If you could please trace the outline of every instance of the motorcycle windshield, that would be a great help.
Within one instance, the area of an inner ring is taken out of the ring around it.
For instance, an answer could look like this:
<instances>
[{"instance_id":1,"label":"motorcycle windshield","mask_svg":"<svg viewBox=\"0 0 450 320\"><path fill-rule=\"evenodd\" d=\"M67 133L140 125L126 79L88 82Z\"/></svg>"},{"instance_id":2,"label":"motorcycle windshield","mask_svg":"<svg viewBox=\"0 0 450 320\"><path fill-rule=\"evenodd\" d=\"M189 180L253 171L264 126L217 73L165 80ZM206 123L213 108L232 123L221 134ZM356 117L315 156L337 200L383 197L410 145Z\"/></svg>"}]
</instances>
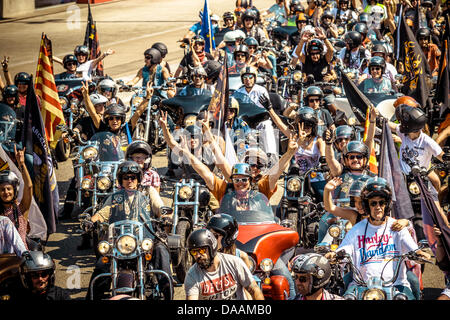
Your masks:
<instances>
[{"instance_id":1,"label":"motorcycle windshield","mask_svg":"<svg viewBox=\"0 0 450 320\"><path fill-rule=\"evenodd\" d=\"M211 99L211 95L195 95L191 96L176 96L172 98L163 100L162 103L165 106L175 111L180 110L184 114L197 114L201 111L207 109L210 103Z\"/></svg>"},{"instance_id":2,"label":"motorcycle windshield","mask_svg":"<svg viewBox=\"0 0 450 320\"><path fill-rule=\"evenodd\" d=\"M252 224L271 223L275 223L274 216L269 201L265 195L255 190L241 192L237 191L229 191L223 198L219 210L220 213L226 213L236 218L238 224Z\"/></svg>"},{"instance_id":3,"label":"motorcycle windshield","mask_svg":"<svg viewBox=\"0 0 450 320\"><path fill-rule=\"evenodd\" d=\"M14 110L7 105L2 103L0 103L0 142L15 138L15 126L16 114Z\"/></svg>"},{"instance_id":4,"label":"motorcycle windshield","mask_svg":"<svg viewBox=\"0 0 450 320\"><path fill-rule=\"evenodd\" d=\"M98 146L98 161L119 161L124 159L124 154L121 145L119 136L114 134L110 132L98 132L92 137L90 141L96 143Z\"/></svg>"}]
</instances>

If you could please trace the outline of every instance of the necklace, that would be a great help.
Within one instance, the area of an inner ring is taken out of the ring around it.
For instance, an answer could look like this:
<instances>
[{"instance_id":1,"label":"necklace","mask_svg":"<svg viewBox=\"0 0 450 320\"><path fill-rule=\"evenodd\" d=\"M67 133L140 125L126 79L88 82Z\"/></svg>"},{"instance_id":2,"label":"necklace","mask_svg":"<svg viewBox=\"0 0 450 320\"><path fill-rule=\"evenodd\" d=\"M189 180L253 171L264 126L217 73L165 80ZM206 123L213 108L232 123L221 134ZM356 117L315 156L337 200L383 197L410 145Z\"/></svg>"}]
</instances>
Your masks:
<instances>
[{"instance_id":1,"label":"necklace","mask_svg":"<svg viewBox=\"0 0 450 320\"><path fill-rule=\"evenodd\" d=\"M366 244L365 246L366 240L366 234L369 223L369 221L370 217L366 219L367 221L367 223L365 229L363 240L363 254L366 254L366 249L365 251ZM380 246L386 230L387 226L387 220L385 223L385 227L376 248L375 249L376 252ZM371 257L361 262L361 264L366 263L370 260L371 260L373 256L371 256ZM377 232L376 234L375 232L375 238L376 236Z\"/></svg>"}]
</instances>

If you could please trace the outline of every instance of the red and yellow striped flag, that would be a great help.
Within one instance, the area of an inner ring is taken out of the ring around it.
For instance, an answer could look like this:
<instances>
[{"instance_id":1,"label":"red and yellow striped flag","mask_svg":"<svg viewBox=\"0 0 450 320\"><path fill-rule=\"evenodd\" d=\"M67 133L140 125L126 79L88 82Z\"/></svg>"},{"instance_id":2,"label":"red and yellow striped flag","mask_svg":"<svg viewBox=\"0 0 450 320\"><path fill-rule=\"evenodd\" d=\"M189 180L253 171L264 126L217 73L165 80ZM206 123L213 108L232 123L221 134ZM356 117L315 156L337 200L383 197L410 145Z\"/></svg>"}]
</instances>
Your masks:
<instances>
[{"instance_id":1,"label":"red and yellow striped flag","mask_svg":"<svg viewBox=\"0 0 450 320\"><path fill-rule=\"evenodd\" d=\"M378 164L376 158L375 149L372 142L371 155L370 153L369 164L369 169L372 173L377 174L378 174ZM368 130L370 123L369 116L370 118L370 106L367 107L365 125L364 132L363 141L366 141L367 137Z\"/></svg>"},{"instance_id":2,"label":"red and yellow striped flag","mask_svg":"<svg viewBox=\"0 0 450 320\"><path fill-rule=\"evenodd\" d=\"M41 112L47 138L47 141L52 142L54 139L54 134L56 130L56 126L60 124L65 124L64 116L62 110L54 78L53 70L53 66L51 58L51 42L43 32L41 40L40 49L37 67L36 76L35 92L41 98Z\"/></svg>"}]
</instances>

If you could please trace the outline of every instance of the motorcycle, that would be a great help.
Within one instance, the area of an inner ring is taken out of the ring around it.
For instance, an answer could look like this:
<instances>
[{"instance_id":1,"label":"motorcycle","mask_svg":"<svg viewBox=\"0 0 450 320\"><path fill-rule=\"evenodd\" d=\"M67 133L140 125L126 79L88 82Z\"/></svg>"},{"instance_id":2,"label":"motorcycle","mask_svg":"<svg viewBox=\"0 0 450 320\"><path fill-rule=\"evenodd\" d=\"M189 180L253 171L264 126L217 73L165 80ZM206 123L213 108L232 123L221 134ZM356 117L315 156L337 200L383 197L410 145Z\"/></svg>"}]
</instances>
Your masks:
<instances>
[{"instance_id":1,"label":"motorcycle","mask_svg":"<svg viewBox=\"0 0 450 320\"><path fill-rule=\"evenodd\" d=\"M194 124L199 113L204 110L207 110L211 99L211 95L178 96L172 98L163 100L161 102L160 108L168 112L168 114L175 122L176 126L180 128L183 127Z\"/></svg>"},{"instance_id":2,"label":"motorcycle","mask_svg":"<svg viewBox=\"0 0 450 320\"><path fill-rule=\"evenodd\" d=\"M275 265L282 255L289 250L293 249L299 240L298 234L293 230L282 226L275 222L275 218L268 200L265 196L256 191L250 191L249 198L241 198L234 192L227 193L222 200L219 212L228 214L232 216L237 220L239 227L238 236L236 240L236 244L237 248L247 253L252 264L250 270L260 281L265 299L270 300L286 300L289 295L289 284L287 279L282 275L274 275L273 270Z\"/></svg>"},{"instance_id":3,"label":"motorcycle","mask_svg":"<svg viewBox=\"0 0 450 320\"><path fill-rule=\"evenodd\" d=\"M143 140L148 142L152 148L152 152L155 153L163 149L166 145L162 131L158 124L159 112L158 108L161 101L164 98L157 94L154 94L149 102L150 107L145 110L137 122L136 127L133 133L133 140ZM132 116L144 99L146 94L146 87L130 87L123 84L123 82L117 82L121 85L120 90L126 92L134 92L130 100L130 118ZM170 87L153 86L154 90L168 90Z\"/></svg>"},{"instance_id":4,"label":"motorcycle","mask_svg":"<svg viewBox=\"0 0 450 320\"><path fill-rule=\"evenodd\" d=\"M97 281L101 278L111 278L111 295L126 294L130 295L141 300L158 300L167 299L172 300L173 285L170 275L163 271L155 269L151 261L155 242L161 238L148 226L156 219L151 219L147 214L143 214L142 208L134 207L131 212L127 215L125 211L117 213L117 220L112 223L101 223L101 228L108 230L97 246L97 251L101 254L103 264L110 264L110 272L98 274L90 283L89 290L91 301L94 297L93 289ZM159 287L157 275L168 279L170 287L170 297L164 297ZM80 215L80 221L83 226L83 221L91 219L88 214Z\"/></svg>"},{"instance_id":5,"label":"motorcycle","mask_svg":"<svg viewBox=\"0 0 450 320\"><path fill-rule=\"evenodd\" d=\"M390 260L399 260L394 270L392 278L387 280L383 279L383 271L380 276L372 276L365 280L358 269L356 268L351 259L351 256L342 250L337 252L336 256L340 263L344 263L348 264L353 274L353 279L357 286L352 292L348 292L343 296L347 300L408 300L408 297L397 289L394 285L398 277L402 265L406 258L407 259L420 263L431 263L433 262L421 258L417 255L416 250L411 251L401 255L396 255ZM422 245L418 248L421 249Z\"/></svg>"},{"instance_id":6,"label":"motorcycle","mask_svg":"<svg viewBox=\"0 0 450 320\"><path fill-rule=\"evenodd\" d=\"M172 229L170 234L179 236L180 248L176 247L171 252L173 267L179 281L184 282L187 272L193 263L192 258L187 249L186 244L187 239L190 233L196 229L204 227L209 218L214 214L208 206L211 196L209 190L199 182L193 179L183 179L179 182L176 181L173 196L173 216Z\"/></svg>"},{"instance_id":7,"label":"motorcycle","mask_svg":"<svg viewBox=\"0 0 450 320\"><path fill-rule=\"evenodd\" d=\"M117 187L115 180L117 169L119 165L124 159L124 154L118 137L112 133L108 132L100 132L95 134L92 138L78 149L78 155L74 161L74 167L76 172L77 186L77 203L78 207L83 209L84 214L89 213L94 214L101 206L103 200L111 194L117 191ZM96 230L93 234L94 244L102 230Z\"/></svg>"},{"instance_id":8,"label":"motorcycle","mask_svg":"<svg viewBox=\"0 0 450 320\"><path fill-rule=\"evenodd\" d=\"M318 172L325 172L329 170L325 167L319 166L310 169L304 173L300 174L298 163L293 163L290 167L288 173L284 177L284 193L280 203L280 218L283 226L290 227L299 234L299 241L298 246L305 248L313 248L318 239L319 218L323 212L323 204L318 195L311 185L310 178L316 177Z\"/></svg>"}]
</instances>

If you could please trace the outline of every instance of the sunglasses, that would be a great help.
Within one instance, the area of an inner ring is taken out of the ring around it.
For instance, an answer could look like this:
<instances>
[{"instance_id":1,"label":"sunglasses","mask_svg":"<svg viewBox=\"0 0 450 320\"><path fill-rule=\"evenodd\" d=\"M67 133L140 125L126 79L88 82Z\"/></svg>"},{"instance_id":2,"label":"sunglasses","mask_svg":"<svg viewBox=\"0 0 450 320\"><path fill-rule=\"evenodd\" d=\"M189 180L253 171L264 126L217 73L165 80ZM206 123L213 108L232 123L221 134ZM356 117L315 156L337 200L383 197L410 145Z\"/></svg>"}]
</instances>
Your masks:
<instances>
[{"instance_id":1,"label":"sunglasses","mask_svg":"<svg viewBox=\"0 0 450 320\"><path fill-rule=\"evenodd\" d=\"M197 41L193 44L203 46L205 45L205 42L201 41Z\"/></svg>"},{"instance_id":2,"label":"sunglasses","mask_svg":"<svg viewBox=\"0 0 450 320\"><path fill-rule=\"evenodd\" d=\"M348 159L353 160L355 159L360 160L361 160L365 157L361 155L349 155L345 157Z\"/></svg>"},{"instance_id":3,"label":"sunglasses","mask_svg":"<svg viewBox=\"0 0 450 320\"><path fill-rule=\"evenodd\" d=\"M372 67L369 69L373 70L377 70L378 71L383 69L380 67Z\"/></svg>"},{"instance_id":4,"label":"sunglasses","mask_svg":"<svg viewBox=\"0 0 450 320\"><path fill-rule=\"evenodd\" d=\"M336 141L338 143L340 143L344 141L350 141L350 138L337 138Z\"/></svg>"},{"instance_id":5,"label":"sunglasses","mask_svg":"<svg viewBox=\"0 0 450 320\"><path fill-rule=\"evenodd\" d=\"M123 176L122 180L137 180L137 176L135 175L127 175Z\"/></svg>"},{"instance_id":6,"label":"sunglasses","mask_svg":"<svg viewBox=\"0 0 450 320\"><path fill-rule=\"evenodd\" d=\"M307 100L309 101L309 103L321 102L320 101L320 99L318 98L315 98Z\"/></svg>"},{"instance_id":7,"label":"sunglasses","mask_svg":"<svg viewBox=\"0 0 450 320\"><path fill-rule=\"evenodd\" d=\"M255 50L257 49L257 46L250 46L247 48Z\"/></svg>"},{"instance_id":8,"label":"sunglasses","mask_svg":"<svg viewBox=\"0 0 450 320\"><path fill-rule=\"evenodd\" d=\"M117 116L112 116L108 118L108 121L114 121L114 120L118 121L120 120L121 122L122 118L123 117Z\"/></svg>"},{"instance_id":9,"label":"sunglasses","mask_svg":"<svg viewBox=\"0 0 450 320\"><path fill-rule=\"evenodd\" d=\"M250 166L256 168L260 169L264 167L262 164L256 163L258 164L250 164Z\"/></svg>"},{"instance_id":10,"label":"sunglasses","mask_svg":"<svg viewBox=\"0 0 450 320\"><path fill-rule=\"evenodd\" d=\"M101 91L104 92L112 92L116 89L108 87L107 87L105 88L101 88Z\"/></svg>"},{"instance_id":11,"label":"sunglasses","mask_svg":"<svg viewBox=\"0 0 450 320\"><path fill-rule=\"evenodd\" d=\"M76 65L76 63L74 62L67 62L66 65L68 66L72 65Z\"/></svg>"},{"instance_id":12,"label":"sunglasses","mask_svg":"<svg viewBox=\"0 0 450 320\"><path fill-rule=\"evenodd\" d=\"M294 278L296 281L304 283L308 281L309 279L309 277L305 275L303 276L295 275Z\"/></svg>"},{"instance_id":13,"label":"sunglasses","mask_svg":"<svg viewBox=\"0 0 450 320\"><path fill-rule=\"evenodd\" d=\"M189 250L190 254L194 257L195 257L200 254L201 255L202 255L206 254L207 250L207 248L201 248L197 249L193 249Z\"/></svg>"},{"instance_id":14,"label":"sunglasses","mask_svg":"<svg viewBox=\"0 0 450 320\"><path fill-rule=\"evenodd\" d=\"M152 56L145 56L145 59L149 59L148 60L152 59Z\"/></svg>"},{"instance_id":15,"label":"sunglasses","mask_svg":"<svg viewBox=\"0 0 450 320\"><path fill-rule=\"evenodd\" d=\"M48 276L50 276L51 272L50 270L45 270L41 271L31 272L30 275L31 278L44 278Z\"/></svg>"},{"instance_id":16,"label":"sunglasses","mask_svg":"<svg viewBox=\"0 0 450 320\"><path fill-rule=\"evenodd\" d=\"M243 79L252 79L255 77L252 75L246 74L248 75L243 75Z\"/></svg>"},{"instance_id":17,"label":"sunglasses","mask_svg":"<svg viewBox=\"0 0 450 320\"><path fill-rule=\"evenodd\" d=\"M122 167L121 171L124 173L139 173L139 168L136 166L125 166L123 167Z\"/></svg>"},{"instance_id":18,"label":"sunglasses","mask_svg":"<svg viewBox=\"0 0 450 320\"><path fill-rule=\"evenodd\" d=\"M233 180L232 178L233 182L237 184L238 183L247 183L249 180L249 178L233 178Z\"/></svg>"},{"instance_id":19,"label":"sunglasses","mask_svg":"<svg viewBox=\"0 0 450 320\"><path fill-rule=\"evenodd\" d=\"M302 122L303 124L303 129L308 129L308 128L312 129L313 127L313 125L307 122Z\"/></svg>"},{"instance_id":20,"label":"sunglasses","mask_svg":"<svg viewBox=\"0 0 450 320\"><path fill-rule=\"evenodd\" d=\"M377 207L379 205L381 207L385 206L386 205L386 201L384 200L380 200L378 201L370 201L369 204L370 207Z\"/></svg>"}]
</instances>

